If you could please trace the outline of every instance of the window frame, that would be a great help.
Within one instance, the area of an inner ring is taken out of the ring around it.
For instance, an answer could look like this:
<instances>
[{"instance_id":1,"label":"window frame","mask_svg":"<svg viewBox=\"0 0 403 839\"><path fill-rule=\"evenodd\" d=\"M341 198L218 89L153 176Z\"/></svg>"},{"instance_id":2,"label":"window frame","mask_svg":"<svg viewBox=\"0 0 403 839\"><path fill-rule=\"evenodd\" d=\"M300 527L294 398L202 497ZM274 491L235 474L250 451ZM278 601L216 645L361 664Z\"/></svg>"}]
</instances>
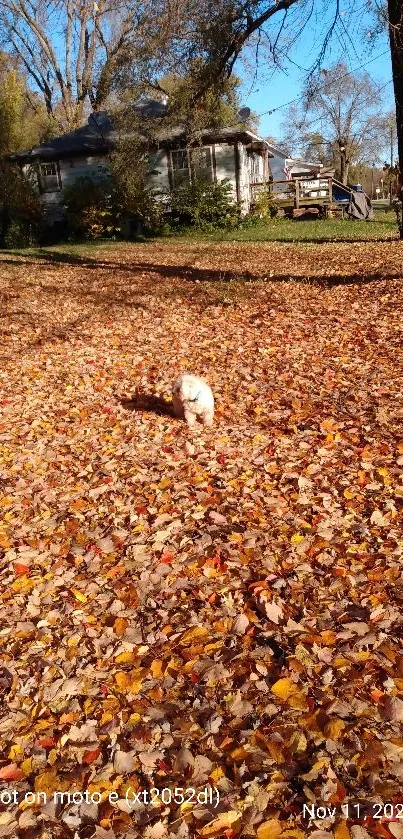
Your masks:
<instances>
[{"instance_id":1,"label":"window frame","mask_svg":"<svg viewBox=\"0 0 403 839\"><path fill-rule=\"evenodd\" d=\"M41 194L51 193L61 191L61 182L59 161L40 161L38 169L38 185ZM50 174L43 174L43 167L54 167L54 173ZM45 180L49 178L55 179L51 183L47 184Z\"/></svg>"},{"instance_id":2,"label":"window frame","mask_svg":"<svg viewBox=\"0 0 403 839\"><path fill-rule=\"evenodd\" d=\"M170 150L170 161L172 173L173 185L174 187L191 181L191 177L189 153L187 148L176 148ZM186 166L180 166L175 165L175 161L178 159L179 155L182 155L182 159L186 159Z\"/></svg>"},{"instance_id":3,"label":"window frame","mask_svg":"<svg viewBox=\"0 0 403 839\"><path fill-rule=\"evenodd\" d=\"M212 144L187 148L178 148L170 150L170 164L172 173L173 187L177 186L183 183L193 183L197 170L208 173L208 179L213 183L215 179L214 170L213 146ZM204 167L199 167L195 166L194 158L198 152L204 152L208 158L208 165ZM179 154L186 156L187 166L179 168L175 164L175 160ZM178 179L178 173L183 176Z\"/></svg>"},{"instance_id":4,"label":"window frame","mask_svg":"<svg viewBox=\"0 0 403 839\"><path fill-rule=\"evenodd\" d=\"M196 176L196 172L202 173L205 172L210 176L205 179L208 181L214 182L213 157L212 147L210 144L205 146L197 147L193 147L190 151L190 161L192 177L195 178ZM208 151L208 164L205 166L197 166L194 159L199 152L206 154Z\"/></svg>"}]
</instances>

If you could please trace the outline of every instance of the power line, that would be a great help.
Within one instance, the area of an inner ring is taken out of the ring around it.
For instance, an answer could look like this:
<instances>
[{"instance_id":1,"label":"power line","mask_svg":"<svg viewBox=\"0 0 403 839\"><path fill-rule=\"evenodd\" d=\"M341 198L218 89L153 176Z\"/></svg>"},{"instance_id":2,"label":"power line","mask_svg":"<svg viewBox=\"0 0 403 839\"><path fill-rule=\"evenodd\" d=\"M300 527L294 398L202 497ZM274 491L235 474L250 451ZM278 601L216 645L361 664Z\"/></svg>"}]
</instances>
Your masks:
<instances>
[{"instance_id":1,"label":"power line","mask_svg":"<svg viewBox=\"0 0 403 839\"><path fill-rule=\"evenodd\" d=\"M390 51L386 50L373 58L339 77L340 79L352 75L385 55ZM281 105L262 113L261 113L256 116L260 117L264 115L271 115L277 111L291 104L302 101L305 97L302 95L291 100ZM380 90L387 86L393 80L389 80Z\"/></svg>"}]
</instances>

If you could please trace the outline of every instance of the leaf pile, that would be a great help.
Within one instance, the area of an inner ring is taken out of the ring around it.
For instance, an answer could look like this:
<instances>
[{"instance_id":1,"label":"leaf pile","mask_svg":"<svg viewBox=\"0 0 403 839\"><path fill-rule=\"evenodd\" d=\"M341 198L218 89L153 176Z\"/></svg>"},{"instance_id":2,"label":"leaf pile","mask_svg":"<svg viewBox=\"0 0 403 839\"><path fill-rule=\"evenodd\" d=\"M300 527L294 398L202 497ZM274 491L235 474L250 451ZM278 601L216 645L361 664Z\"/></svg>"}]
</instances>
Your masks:
<instances>
[{"instance_id":1,"label":"leaf pile","mask_svg":"<svg viewBox=\"0 0 403 839\"><path fill-rule=\"evenodd\" d=\"M401 824L369 818L373 801L401 801L403 744L402 569L403 428L402 369L403 288L401 243L349 246L155 244L1 257L0 572L1 576L0 677L0 788L17 790L18 803L0 806L0 836L183 839L189 837L337 839L402 836ZM181 369L205 375L216 394L216 424L193 435L170 413L170 385ZM126 805L125 792L193 786L198 792L211 786L219 791L220 805L164 803ZM52 793L67 790L100 792L100 803L54 804ZM303 818L304 803L336 808L336 815L323 820ZM368 820L344 820L340 805L361 801ZM21 800L28 791L47 793L48 803L29 806Z\"/></svg>"}]
</instances>

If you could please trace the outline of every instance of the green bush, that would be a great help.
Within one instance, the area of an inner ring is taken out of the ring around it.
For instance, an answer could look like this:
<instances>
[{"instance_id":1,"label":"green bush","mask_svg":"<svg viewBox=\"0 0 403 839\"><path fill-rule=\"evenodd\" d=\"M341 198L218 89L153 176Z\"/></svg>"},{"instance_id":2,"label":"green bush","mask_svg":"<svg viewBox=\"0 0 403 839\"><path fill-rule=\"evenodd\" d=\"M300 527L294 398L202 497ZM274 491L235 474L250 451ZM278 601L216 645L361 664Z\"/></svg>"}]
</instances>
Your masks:
<instances>
[{"instance_id":1,"label":"green bush","mask_svg":"<svg viewBox=\"0 0 403 839\"><path fill-rule=\"evenodd\" d=\"M139 184L137 189L128 194L123 184L110 174L95 181L88 177L79 178L73 185L64 190L64 205L70 234L79 238L92 239L113 237L121 235L130 235L129 230L147 233L157 233L163 225L165 208L153 191Z\"/></svg>"},{"instance_id":2,"label":"green bush","mask_svg":"<svg viewBox=\"0 0 403 839\"><path fill-rule=\"evenodd\" d=\"M64 190L63 198L69 233L80 238L96 239L114 236L119 232L120 228L121 213L115 187L110 177L105 176L95 181L89 177L81 177L72 185Z\"/></svg>"},{"instance_id":3,"label":"green bush","mask_svg":"<svg viewBox=\"0 0 403 839\"><path fill-rule=\"evenodd\" d=\"M269 217L272 218L276 216L278 212L278 206L272 191L267 185L257 195L253 205L251 215L260 219Z\"/></svg>"},{"instance_id":4,"label":"green bush","mask_svg":"<svg viewBox=\"0 0 403 839\"><path fill-rule=\"evenodd\" d=\"M38 242L39 236L41 213L39 201L28 176L22 173L18 166L4 159L0 159L0 248L8 248L29 246Z\"/></svg>"},{"instance_id":5,"label":"green bush","mask_svg":"<svg viewBox=\"0 0 403 839\"><path fill-rule=\"evenodd\" d=\"M233 192L231 184L227 180L217 183L194 179L191 183L184 183L176 187L171 194L170 205L171 215L173 224L190 226L207 232L219 228L228 228L235 227L239 220L239 211L237 205L233 203Z\"/></svg>"}]
</instances>

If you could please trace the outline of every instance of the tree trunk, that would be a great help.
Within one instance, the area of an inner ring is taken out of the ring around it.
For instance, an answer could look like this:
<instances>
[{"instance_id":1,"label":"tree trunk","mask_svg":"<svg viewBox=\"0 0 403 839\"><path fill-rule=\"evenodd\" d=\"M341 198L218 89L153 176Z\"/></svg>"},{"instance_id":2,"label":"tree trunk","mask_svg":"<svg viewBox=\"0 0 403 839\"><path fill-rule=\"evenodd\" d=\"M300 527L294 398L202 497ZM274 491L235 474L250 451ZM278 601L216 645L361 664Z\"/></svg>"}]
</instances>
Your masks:
<instances>
[{"instance_id":1,"label":"tree trunk","mask_svg":"<svg viewBox=\"0 0 403 839\"><path fill-rule=\"evenodd\" d=\"M402 177L403 155L403 6L401 0L388 0L389 33L391 52L392 70L394 89L396 113L399 165L399 177L398 196L402 201L403 195L403 182ZM403 239L403 223L400 226L400 238Z\"/></svg>"},{"instance_id":2,"label":"tree trunk","mask_svg":"<svg viewBox=\"0 0 403 839\"><path fill-rule=\"evenodd\" d=\"M5 249L7 245L6 241L11 222L11 218L7 204L4 201L0 214L0 249Z\"/></svg>"},{"instance_id":3,"label":"tree trunk","mask_svg":"<svg viewBox=\"0 0 403 839\"><path fill-rule=\"evenodd\" d=\"M348 173L348 166L346 157L346 151L340 151L340 180L343 185L347 185Z\"/></svg>"}]
</instances>

